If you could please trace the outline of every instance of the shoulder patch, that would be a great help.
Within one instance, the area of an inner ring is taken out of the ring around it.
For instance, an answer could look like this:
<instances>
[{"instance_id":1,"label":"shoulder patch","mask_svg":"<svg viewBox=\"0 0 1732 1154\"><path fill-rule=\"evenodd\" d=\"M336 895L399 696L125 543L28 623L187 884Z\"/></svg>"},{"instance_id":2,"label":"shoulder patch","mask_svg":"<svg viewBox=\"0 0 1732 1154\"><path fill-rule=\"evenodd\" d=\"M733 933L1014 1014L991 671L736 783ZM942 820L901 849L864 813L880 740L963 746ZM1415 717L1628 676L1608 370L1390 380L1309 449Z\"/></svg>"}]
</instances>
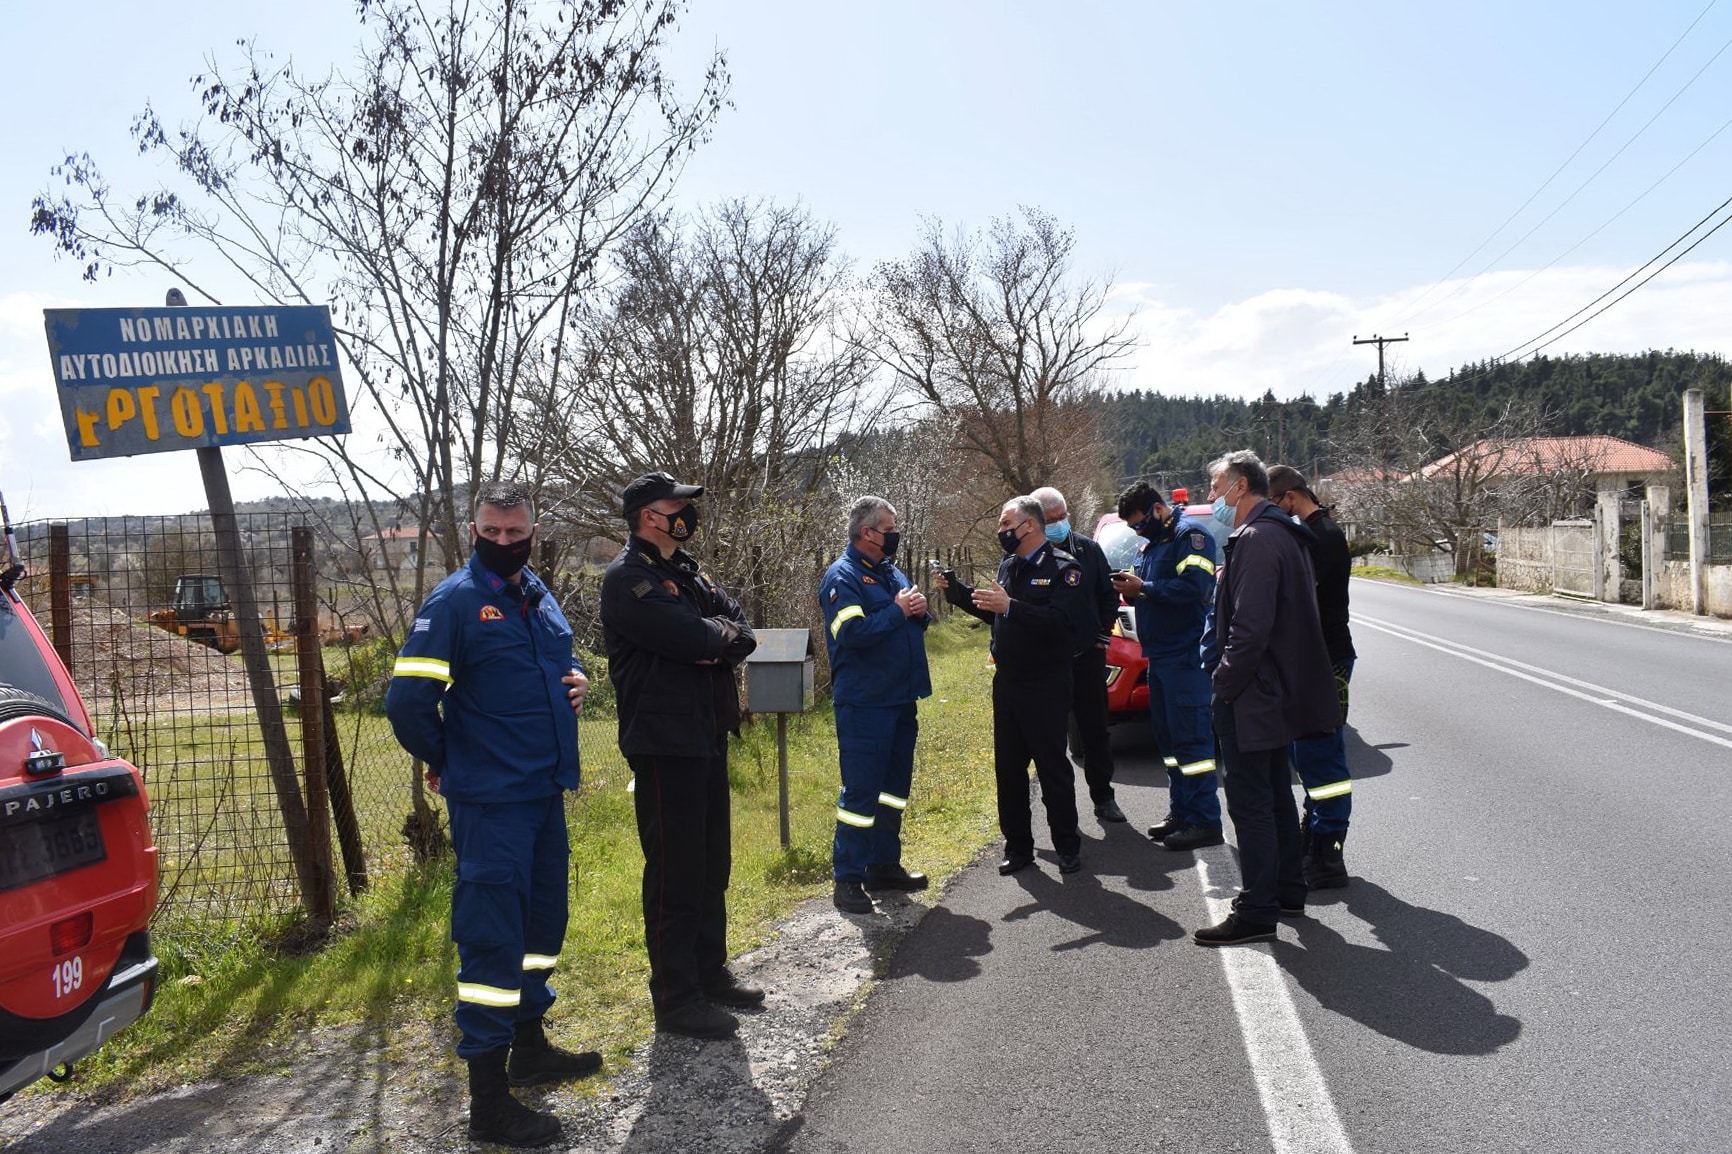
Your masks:
<instances>
[{"instance_id":1,"label":"shoulder patch","mask_svg":"<svg viewBox=\"0 0 1732 1154\"><path fill-rule=\"evenodd\" d=\"M430 631L432 624L431 618L416 618L413 623L411 633Z\"/></svg>"},{"instance_id":2,"label":"shoulder patch","mask_svg":"<svg viewBox=\"0 0 1732 1154\"><path fill-rule=\"evenodd\" d=\"M828 600L833 603L837 600L839 593L839 589L833 585L829 592Z\"/></svg>"},{"instance_id":3,"label":"shoulder patch","mask_svg":"<svg viewBox=\"0 0 1732 1154\"><path fill-rule=\"evenodd\" d=\"M651 581L645 579L639 581L632 586L630 590L633 596L640 599L645 596L653 590L655 586Z\"/></svg>"},{"instance_id":4,"label":"shoulder patch","mask_svg":"<svg viewBox=\"0 0 1732 1154\"><path fill-rule=\"evenodd\" d=\"M1195 531L1190 534L1190 544L1192 549L1197 550L1203 550L1206 546L1207 535L1203 532L1199 531Z\"/></svg>"},{"instance_id":5,"label":"shoulder patch","mask_svg":"<svg viewBox=\"0 0 1732 1154\"><path fill-rule=\"evenodd\" d=\"M498 607L490 604L486 604L481 607L479 614L479 619L483 621L491 621L504 620L504 615Z\"/></svg>"},{"instance_id":6,"label":"shoulder patch","mask_svg":"<svg viewBox=\"0 0 1732 1154\"><path fill-rule=\"evenodd\" d=\"M1065 569L1064 578L1065 585L1076 586L1080 585L1082 575L1080 569L1074 568Z\"/></svg>"}]
</instances>

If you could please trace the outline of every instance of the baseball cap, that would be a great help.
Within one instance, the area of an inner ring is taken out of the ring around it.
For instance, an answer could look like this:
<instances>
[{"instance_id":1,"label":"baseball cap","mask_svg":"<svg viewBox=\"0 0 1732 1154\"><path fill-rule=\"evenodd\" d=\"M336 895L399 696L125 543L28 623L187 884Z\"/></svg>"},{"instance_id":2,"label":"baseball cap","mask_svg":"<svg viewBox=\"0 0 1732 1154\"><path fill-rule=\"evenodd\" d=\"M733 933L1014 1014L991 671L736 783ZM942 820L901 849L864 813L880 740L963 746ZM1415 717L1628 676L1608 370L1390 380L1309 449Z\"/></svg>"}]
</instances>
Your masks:
<instances>
[{"instance_id":1,"label":"baseball cap","mask_svg":"<svg viewBox=\"0 0 1732 1154\"><path fill-rule=\"evenodd\" d=\"M704 487L678 484L673 477L664 472L657 471L640 476L626 486L622 494L622 513L628 516L635 511L656 501L666 499L688 499L700 496L704 493Z\"/></svg>"}]
</instances>

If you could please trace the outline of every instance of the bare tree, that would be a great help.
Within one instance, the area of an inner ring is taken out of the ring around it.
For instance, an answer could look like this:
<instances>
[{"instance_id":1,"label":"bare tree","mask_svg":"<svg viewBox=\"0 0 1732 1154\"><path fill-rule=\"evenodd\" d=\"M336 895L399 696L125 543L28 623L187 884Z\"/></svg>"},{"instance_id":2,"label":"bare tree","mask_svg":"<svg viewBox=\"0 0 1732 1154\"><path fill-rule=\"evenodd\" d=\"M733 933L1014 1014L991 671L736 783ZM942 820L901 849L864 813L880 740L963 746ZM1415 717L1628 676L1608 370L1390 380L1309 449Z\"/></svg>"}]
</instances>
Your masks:
<instances>
[{"instance_id":1,"label":"bare tree","mask_svg":"<svg viewBox=\"0 0 1732 1154\"><path fill-rule=\"evenodd\" d=\"M1508 403L1490 413L1445 407L1439 394L1419 382L1399 382L1362 402L1331 435L1331 456L1353 480L1336 491L1341 520L1390 543L1398 552L1451 552L1460 574L1478 552L1482 534L1505 516L1518 521L1526 519L1537 478L1523 456L1523 446L1543 431L1544 413L1532 404Z\"/></svg>"},{"instance_id":2,"label":"bare tree","mask_svg":"<svg viewBox=\"0 0 1732 1154\"><path fill-rule=\"evenodd\" d=\"M1069 275L1075 235L1041 210L1024 208L1020 220L995 219L984 236L959 233L947 238L939 221L929 222L915 252L905 260L881 264L875 275L874 349L902 388L949 427L958 447L985 460L1005 491L1023 494L1044 483L1079 488L1099 477L1106 464L1090 400L1099 388L1101 372L1132 350L1127 321L1103 313L1111 282L1076 281Z\"/></svg>"},{"instance_id":3,"label":"bare tree","mask_svg":"<svg viewBox=\"0 0 1732 1154\"><path fill-rule=\"evenodd\" d=\"M170 175L164 186L135 197L114 192L88 155L70 157L56 169L69 191L36 198L32 228L83 264L86 278L125 265L164 269L215 302L219 291L192 257L214 255L220 274L263 301L332 303L346 356L355 423L375 434L330 447L326 459L369 515L381 494L407 504L452 561L465 552L461 493L479 482L523 471L511 448L534 438L521 424L528 404L557 388L571 354L569 317L611 243L666 195L686 156L705 136L723 104L728 77L718 54L689 102L680 101L659 60L683 0L467 3L358 0L357 11L370 36L353 73L310 77L248 45L238 71L212 66L198 84L205 121L173 131L148 107L133 126L140 150L166 160Z\"/></svg>"},{"instance_id":4,"label":"bare tree","mask_svg":"<svg viewBox=\"0 0 1732 1154\"><path fill-rule=\"evenodd\" d=\"M659 468L706 487L705 522L726 528L703 542L708 561L753 598L783 596L777 574L788 558L808 559L825 534L834 499L826 485L837 440L872 424L878 414L870 384L875 365L847 328L848 264L836 249L834 229L798 208L735 199L691 218L646 217L617 252L619 279L606 306L587 319L585 358L554 396L542 469L565 495L547 508L584 531L615 537L624 532L617 515L618 492L630 477ZM798 596L810 599L803 572Z\"/></svg>"}]
</instances>

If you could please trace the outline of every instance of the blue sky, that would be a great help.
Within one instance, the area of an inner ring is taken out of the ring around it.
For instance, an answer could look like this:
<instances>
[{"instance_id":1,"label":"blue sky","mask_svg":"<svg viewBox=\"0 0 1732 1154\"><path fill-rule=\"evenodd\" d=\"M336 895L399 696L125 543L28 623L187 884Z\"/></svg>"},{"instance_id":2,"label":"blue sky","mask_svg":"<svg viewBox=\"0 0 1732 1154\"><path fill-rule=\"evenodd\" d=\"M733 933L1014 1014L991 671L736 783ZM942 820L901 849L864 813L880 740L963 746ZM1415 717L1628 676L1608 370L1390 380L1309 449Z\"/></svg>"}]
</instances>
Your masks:
<instances>
[{"instance_id":1,"label":"blue sky","mask_svg":"<svg viewBox=\"0 0 1732 1154\"><path fill-rule=\"evenodd\" d=\"M1391 368L1439 375L1465 362L1500 355L1558 322L1644 263L1732 192L1732 107L1732 1L1454 3L1070 3L883 2L859 6L696 0L675 40L672 72L691 77L713 47L728 53L734 106L687 169L677 199L693 205L737 195L795 199L833 223L859 272L911 249L925 216L972 228L1031 204L1076 228L1079 274L1111 277L1143 343L1120 383L1178 393L1321 395L1348 388L1376 366L1373 350L1351 346L1353 335L1411 333L1391 351ZM72 465L66 456L42 332L41 308L159 303L162 276L117 277L92 290L25 230L29 201L65 150L91 151L124 189L138 185L126 125L147 99L172 122L196 111L189 76L244 35L307 64L344 59L359 34L348 2L248 6L184 0L168 10L83 0L69 26L64 9L5 0L7 37L0 45L0 269L0 482L16 517L175 511L204 505L191 453ZM1732 229L1726 229L1612 311L1546 350L1551 353L1680 348L1725 352L1732 307ZM263 494L271 486L232 455L237 496Z\"/></svg>"}]
</instances>

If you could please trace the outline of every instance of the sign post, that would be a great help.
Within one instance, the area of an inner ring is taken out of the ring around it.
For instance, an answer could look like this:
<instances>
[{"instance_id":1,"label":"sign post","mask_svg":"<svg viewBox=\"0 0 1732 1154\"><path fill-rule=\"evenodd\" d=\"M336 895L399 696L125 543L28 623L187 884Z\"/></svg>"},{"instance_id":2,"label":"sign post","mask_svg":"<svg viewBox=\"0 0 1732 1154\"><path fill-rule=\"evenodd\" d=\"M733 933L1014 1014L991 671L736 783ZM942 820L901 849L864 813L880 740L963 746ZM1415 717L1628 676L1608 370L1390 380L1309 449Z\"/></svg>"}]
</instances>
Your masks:
<instances>
[{"instance_id":1,"label":"sign post","mask_svg":"<svg viewBox=\"0 0 1732 1154\"><path fill-rule=\"evenodd\" d=\"M328 924L334 914L334 888L328 824L311 822L298 782L220 447L346 433L350 427L329 311L323 306L191 307L178 289L171 289L164 308L44 310L47 335L71 458L77 461L195 448L209 506L221 573L233 601L242 654L305 908L314 919Z\"/></svg>"}]
</instances>

